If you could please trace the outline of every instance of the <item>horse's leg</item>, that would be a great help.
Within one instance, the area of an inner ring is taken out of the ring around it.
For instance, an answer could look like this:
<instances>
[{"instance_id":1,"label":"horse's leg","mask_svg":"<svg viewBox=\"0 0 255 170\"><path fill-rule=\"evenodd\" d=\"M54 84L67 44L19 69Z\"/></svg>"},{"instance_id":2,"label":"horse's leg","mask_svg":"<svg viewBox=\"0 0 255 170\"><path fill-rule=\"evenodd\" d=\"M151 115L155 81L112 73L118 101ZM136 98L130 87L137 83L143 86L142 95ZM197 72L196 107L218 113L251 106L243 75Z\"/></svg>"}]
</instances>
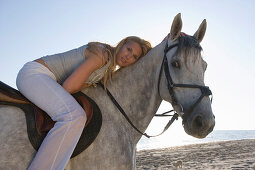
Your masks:
<instances>
[{"instance_id":1,"label":"horse's leg","mask_svg":"<svg viewBox=\"0 0 255 170\"><path fill-rule=\"evenodd\" d=\"M121 153L116 154L114 153L120 149L121 148L115 148L114 150L100 151L93 149L88 149L83 152L70 160L65 170L92 170L90 169L97 170L105 169L114 170L135 170L135 154L132 156ZM95 145L94 147L99 147Z\"/></svg>"},{"instance_id":2,"label":"horse's leg","mask_svg":"<svg viewBox=\"0 0 255 170\"><path fill-rule=\"evenodd\" d=\"M67 165L66 170L92 170L90 169L97 170L105 169L116 170L131 170L135 169L135 145L130 141L135 141L130 138L130 134L122 127L126 125L124 125L116 127L115 126L114 122L110 121L106 121L102 123L102 128L99 134L93 143L87 149L77 156L71 159ZM105 116L102 120L106 120Z\"/></svg>"},{"instance_id":3,"label":"horse's leg","mask_svg":"<svg viewBox=\"0 0 255 170\"><path fill-rule=\"evenodd\" d=\"M0 151L0 169L26 169L30 162L33 156L35 151L29 141L27 134L25 115L23 111L17 107L11 106L0 105Z\"/></svg>"}]
</instances>

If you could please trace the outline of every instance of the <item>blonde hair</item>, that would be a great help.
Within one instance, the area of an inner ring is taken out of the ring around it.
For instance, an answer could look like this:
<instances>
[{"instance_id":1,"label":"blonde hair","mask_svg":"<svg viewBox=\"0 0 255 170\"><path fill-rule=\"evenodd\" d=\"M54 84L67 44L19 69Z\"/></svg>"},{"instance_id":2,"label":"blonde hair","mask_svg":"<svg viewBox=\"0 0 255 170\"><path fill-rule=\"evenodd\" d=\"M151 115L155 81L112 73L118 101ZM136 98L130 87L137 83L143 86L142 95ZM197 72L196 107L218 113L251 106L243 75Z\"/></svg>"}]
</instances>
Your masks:
<instances>
[{"instance_id":1,"label":"blonde hair","mask_svg":"<svg viewBox=\"0 0 255 170\"><path fill-rule=\"evenodd\" d=\"M145 55L146 55L151 48L152 48L150 42L147 41L136 36L130 36L123 39L118 43L116 47L113 47L107 44L98 42L92 42L88 43L88 45L87 49L92 52L95 53L97 53L99 49L100 44L104 46L108 54L109 58L108 62L110 62L109 66L106 71L102 80L105 87L108 79L111 79L112 75L116 69L116 57L118 53L125 44L129 42L135 42L139 44L142 50L142 53L140 58L139 56L139 59ZM103 63L105 63L104 59L103 58Z\"/></svg>"}]
</instances>

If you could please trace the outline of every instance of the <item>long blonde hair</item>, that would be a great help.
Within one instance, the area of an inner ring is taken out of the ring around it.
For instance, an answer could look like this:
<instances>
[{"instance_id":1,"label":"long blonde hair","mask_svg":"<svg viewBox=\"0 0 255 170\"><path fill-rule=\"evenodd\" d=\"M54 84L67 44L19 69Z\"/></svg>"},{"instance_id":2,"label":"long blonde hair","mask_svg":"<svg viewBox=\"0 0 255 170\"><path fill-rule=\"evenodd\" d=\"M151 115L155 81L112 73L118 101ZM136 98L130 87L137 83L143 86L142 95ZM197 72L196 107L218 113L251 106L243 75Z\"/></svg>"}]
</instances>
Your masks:
<instances>
[{"instance_id":1,"label":"long blonde hair","mask_svg":"<svg viewBox=\"0 0 255 170\"><path fill-rule=\"evenodd\" d=\"M142 57L147 54L148 51L152 48L150 42L147 41L136 36L130 36L123 39L118 43L116 47L113 47L107 44L98 42L92 42L88 43L88 45L87 49L92 52L97 53L98 49L99 51L98 47L100 44L104 46L108 54L109 58L108 62L110 62L109 66L106 71L102 80L105 87L108 79L111 79L112 75L116 69L116 57L118 53L125 44L131 41L139 44L142 50L142 52L141 57L139 57L139 59ZM102 62L105 63L105 61Z\"/></svg>"}]
</instances>

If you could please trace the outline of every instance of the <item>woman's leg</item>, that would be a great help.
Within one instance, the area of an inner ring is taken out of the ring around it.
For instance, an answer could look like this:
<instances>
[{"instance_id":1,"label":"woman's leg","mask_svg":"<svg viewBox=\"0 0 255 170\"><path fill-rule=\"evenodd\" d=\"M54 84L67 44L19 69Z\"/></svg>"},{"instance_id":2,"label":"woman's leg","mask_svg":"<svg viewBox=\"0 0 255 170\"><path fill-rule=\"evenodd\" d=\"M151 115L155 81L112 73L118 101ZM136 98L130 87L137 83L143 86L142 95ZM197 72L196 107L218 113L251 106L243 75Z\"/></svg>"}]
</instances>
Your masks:
<instances>
[{"instance_id":1,"label":"woman's leg","mask_svg":"<svg viewBox=\"0 0 255 170\"><path fill-rule=\"evenodd\" d=\"M40 147L28 170L34 170L45 169L63 170L68 162L79 139L83 130L86 120L86 115L83 109L73 97L57 83L54 79L54 75L46 68L38 63L34 62L30 62L25 65L19 73L17 79L17 86L21 93L25 96L31 101L47 113L56 122L54 126L48 133Z\"/></svg>"}]
</instances>

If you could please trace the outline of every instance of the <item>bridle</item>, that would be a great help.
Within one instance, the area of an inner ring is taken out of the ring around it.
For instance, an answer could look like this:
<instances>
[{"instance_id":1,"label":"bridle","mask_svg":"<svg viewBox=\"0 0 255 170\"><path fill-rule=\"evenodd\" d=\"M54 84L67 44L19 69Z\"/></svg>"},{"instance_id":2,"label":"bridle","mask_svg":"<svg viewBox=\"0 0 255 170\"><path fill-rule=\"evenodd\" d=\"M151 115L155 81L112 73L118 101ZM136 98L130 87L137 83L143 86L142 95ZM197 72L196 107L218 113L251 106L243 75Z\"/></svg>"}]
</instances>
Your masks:
<instances>
[{"instance_id":1,"label":"bridle","mask_svg":"<svg viewBox=\"0 0 255 170\"><path fill-rule=\"evenodd\" d=\"M212 93L208 86L204 86L191 84L177 84L173 82L169 69L169 65L168 64L169 62L167 58L167 53L173 48L178 46L178 43L173 44L169 46L168 45L168 41L167 39L166 44L164 51L164 55L163 60L161 67L158 85L158 92L159 90L160 83L162 71L164 68L164 72L167 80L167 85L170 96L172 101L172 105L174 106L178 106L180 107L180 111L178 112L174 111L181 117L186 117L193 112L194 108L200 103L203 98L203 97L212 95ZM176 98L174 90L176 88L196 88L200 89L201 93L200 97L197 100L189 109L189 110L184 112L182 105L178 102L177 98ZM212 103L212 99L211 97L211 101Z\"/></svg>"},{"instance_id":2,"label":"bridle","mask_svg":"<svg viewBox=\"0 0 255 170\"><path fill-rule=\"evenodd\" d=\"M172 101L172 105L174 106L178 105L181 109L179 112L172 110L165 112L161 114L155 114L155 116L172 116L172 117L167 124L164 129L160 134L152 136L148 135L147 134L142 132L134 125L125 112L115 99L107 88L104 88L104 86L101 82L97 83L104 89L106 89L107 94L118 109L126 119L133 128L139 133L149 138L158 136L164 133L170 126L174 121L178 119L179 116L183 118L183 117L187 117L187 115L191 113L194 109L200 102L203 98L203 97L212 95L211 91L208 86L204 86L189 84L175 84L172 79L170 74L167 56L167 53L172 49L177 46L178 46L178 43L168 46L168 39L164 50L164 55L159 75L158 86L158 91L159 95L159 88L162 72L164 68L164 70L167 81L167 85L170 96ZM188 111L184 113L184 111L182 105L178 102L176 96L175 98L174 88L177 88L175 87L182 88L198 88L200 89L202 94L200 96L196 102L192 105ZM174 112L174 115L167 115L167 113L171 113L169 112Z\"/></svg>"}]
</instances>

